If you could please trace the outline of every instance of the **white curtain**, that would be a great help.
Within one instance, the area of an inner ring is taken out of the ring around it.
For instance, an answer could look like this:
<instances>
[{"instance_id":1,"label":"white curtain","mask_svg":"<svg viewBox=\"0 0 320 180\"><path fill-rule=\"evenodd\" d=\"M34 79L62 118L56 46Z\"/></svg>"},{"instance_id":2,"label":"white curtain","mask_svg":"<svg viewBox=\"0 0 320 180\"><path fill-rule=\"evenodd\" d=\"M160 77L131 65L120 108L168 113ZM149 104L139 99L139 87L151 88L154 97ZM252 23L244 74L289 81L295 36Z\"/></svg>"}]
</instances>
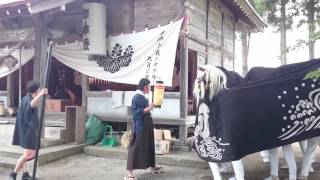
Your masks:
<instances>
[{"instance_id":1,"label":"white curtain","mask_svg":"<svg viewBox=\"0 0 320 180\"><path fill-rule=\"evenodd\" d=\"M126 66L122 65L119 70L112 73L99 66L96 61L89 61L88 56L84 53L82 42L73 43L62 45L55 45L53 49L52 54L55 58L64 64L86 75L100 79L114 82L130 84L137 84L141 78L145 77L149 62L150 64L149 76L151 77L153 72L157 79L155 79L164 81L164 85L168 86L172 86L172 80L173 70L179 33L181 28L182 20L181 20L174 23L161 27L133 34L112 37L108 39L108 47L110 54L115 46L117 44L121 45L122 54L118 56L122 56L127 47L132 46L133 52L130 63ZM148 57L152 57L148 61ZM156 72L152 71L156 68Z\"/></svg>"},{"instance_id":2,"label":"white curtain","mask_svg":"<svg viewBox=\"0 0 320 180\"><path fill-rule=\"evenodd\" d=\"M11 69L4 65L0 66L0 78L4 77L12 73L18 69L19 69L20 49L17 49L10 54L10 55L17 59L18 63ZM32 48L30 49L21 49L21 66L22 66L31 60L34 56L34 49ZM10 49L0 49L0 57L3 57L9 55L6 53L10 51Z\"/></svg>"},{"instance_id":3,"label":"white curtain","mask_svg":"<svg viewBox=\"0 0 320 180\"><path fill-rule=\"evenodd\" d=\"M63 64L88 76L104 80L121 83L130 84L137 84L141 78L145 77L149 65L149 72L147 75L153 84L153 80L162 80L165 86L171 86L177 45L179 34L181 28L182 20L165 26L137 33L112 37L108 39L108 50L113 59L122 58L127 47L131 46L133 52L130 63L126 64L120 63L120 67L113 72L107 71L102 67L98 65L96 61L89 61L89 56L84 52L82 42L78 42L61 45L54 45L52 51L52 55ZM22 49L21 60L23 65L33 58L34 54L34 49ZM19 62L11 70L4 66L0 66L0 78L5 76L19 69ZM117 44L121 45L122 52L119 54L116 53L112 55L112 51ZM19 60L19 49L16 49L11 55ZM6 50L4 49L0 49L0 56L5 54ZM153 79L153 75L157 78ZM127 62L128 58L124 60ZM109 62L110 59L105 61Z\"/></svg>"}]
</instances>

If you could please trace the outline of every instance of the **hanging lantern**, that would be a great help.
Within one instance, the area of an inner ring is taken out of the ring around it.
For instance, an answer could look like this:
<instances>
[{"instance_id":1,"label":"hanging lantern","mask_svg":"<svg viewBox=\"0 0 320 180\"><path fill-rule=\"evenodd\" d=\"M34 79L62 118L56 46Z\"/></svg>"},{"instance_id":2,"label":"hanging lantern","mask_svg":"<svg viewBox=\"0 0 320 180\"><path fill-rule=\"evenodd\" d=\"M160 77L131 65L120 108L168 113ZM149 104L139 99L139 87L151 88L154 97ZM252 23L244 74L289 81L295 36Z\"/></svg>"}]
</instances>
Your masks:
<instances>
[{"instance_id":1,"label":"hanging lantern","mask_svg":"<svg viewBox=\"0 0 320 180\"><path fill-rule=\"evenodd\" d=\"M97 3L89 2L91 3L87 3L83 4L83 8L88 11L88 15L89 16L84 19L84 35L83 40L85 53L91 55L106 55L107 46L106 31L106 8L105 4L101 3Z\"/></svg>"},{"instance_id":2,"label":"hanging lantern","mask_svg":"<svg viewBox=\"0 0 320 180\"><path fill-rule=\"evenodd\" d=\"M0 116L5 116L5 111L4 102L2 101L0 101Z\"/></svg>"},{"instance_id":3,"label":"hanging lantern","mask_svg":"<svg viewBox=\"0 0 320 180\"><path fill-rule=\"evenodd\" d=\"M153 102L155 106L156 107L160 108L163 103L164 97L165 88L163 84L163 81L156 81L156 84L154 86L154 94L153 101L155 102Z\"/></svg>"}]
</instances>

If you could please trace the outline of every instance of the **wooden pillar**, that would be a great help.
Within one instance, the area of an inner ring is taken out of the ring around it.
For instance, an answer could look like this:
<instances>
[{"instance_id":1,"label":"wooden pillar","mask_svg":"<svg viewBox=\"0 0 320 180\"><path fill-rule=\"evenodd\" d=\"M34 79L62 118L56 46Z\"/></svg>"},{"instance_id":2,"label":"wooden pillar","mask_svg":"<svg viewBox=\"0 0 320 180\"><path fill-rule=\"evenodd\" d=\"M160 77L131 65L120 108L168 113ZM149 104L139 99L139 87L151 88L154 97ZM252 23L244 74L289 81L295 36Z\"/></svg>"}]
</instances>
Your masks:
<instances>
[{"instance_id":1,"label":"wooden pillar","mask_svg":"<svg viewBox=\"0 0 320 180\"><path fill-rule=\"evenodd\" d=\"M7 106L9 107L13 107L14 105L14 88L13 83L14 73L12 73L8 75L7 78Z\"/></svg>"},{"instance_id":2,"label":"wooden pillar","mask_svg":"<svg viewBox=\"0 0 320 180\"><path fill-rule=\"evenodd\" d=\"M88 76L87 76L83 74L81 74L81 80L82 96L82 106L86 108L84 109L87 109L87 91L89 91Z\"/></svg>"},{"instance_id":3,"label":"wooden pillar","mask_svg":"<svg viewBox=\"0 0 320 180\"><path fill-rule=\"evenodd\" d=\"M222 13L222 17L221 32L221 65L223 68L224 64L224 13Z\"/></svg>"},{"instance_id":4,"label":"wooden pillar","mask_svg":"<svg viewBox=\"0 0 320 180\"><path fill-rule=\"evenodd\" d=\"M35 29L35 43L34 45L35 49L34 66L33 79L39 81L42 88L45 86L45 79L47 59L48 38L48 36L46 24L46 15L41 13L36 15L34 19ZM45 125L43 125L43 127L41 136L43 139L45 131L45 129L44 131ZM43 123L45 124L45 118Z\"/></svg>"},{"instance_id":5,"label":"wooden pillar","mask_svg":"<svg viewBox=\"0 0 320 180\"><path fill-rule=\"evenodd\" d=\"M48 40L47 26L46 28L45 16L43 14L39 14L34 18L35 24L35 51L34 66L33 79L36 80L40 81L42 88L44 85L45 69L47 57L46 59L47 54Z\"/></svg>"},{"instance_id":6,"label":"wooden pillar","mask_svg":"<svg viewBox=\"0 0 320 180\"><path fill-rule=\"evenodd\" d=\"M186 121L187 117L188 99L188 37L187 39L185 35L180 38L180 78L181 76L180 83L180 118ZM179 128L179 139L181 143L185 144L187 139L187 126L185 125L180 125Z\"/></svg>"},{"instance_id":7,"label":"wooden pillar","mask_svg":"<svg viewBox=\"0 0 320 180\"><path fill-rule=\"evenodd\" d=\"M209 16L210 4L210 0L207 0L206 5L207 6L206 9L206 39L208 43L208 33L209 29L208 31L209 25ZM206 44L206 55L205 64L208 64L209 60L208 61L209 55L208 48L208 44Z\"/></svg>"},{"instance_id":8,"label":"wooden pillar","mask_svg":"<svg viewBox=\"0 0 320 180\"><path fill-rule=\"evenodd\" d=\"M235 59L236 61L235 54L236 54L235 49L236 45L235 47L236 41L236 22L234 19L233 26L233 59L232 57L233 61L233 69L235 72Z\"/></svg>"}]
</instances>

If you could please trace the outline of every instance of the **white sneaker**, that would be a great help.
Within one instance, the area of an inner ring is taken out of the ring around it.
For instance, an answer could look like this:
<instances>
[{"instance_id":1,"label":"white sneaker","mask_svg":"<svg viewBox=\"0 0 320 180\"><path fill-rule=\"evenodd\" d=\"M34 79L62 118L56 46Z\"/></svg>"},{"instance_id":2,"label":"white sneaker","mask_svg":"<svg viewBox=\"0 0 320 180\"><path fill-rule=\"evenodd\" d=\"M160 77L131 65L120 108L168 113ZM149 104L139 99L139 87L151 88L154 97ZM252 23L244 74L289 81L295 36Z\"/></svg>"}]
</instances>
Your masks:
<instances>
[{"instance_id":1,"label":"white sneaker","mask_svg":"<svg viewBox=\"0 0 320 180\"><path fill-rule=\"evenodd\" d=\"M221 164L219 169L220 173L225 174L229 173L233 173L233 168L231 164L229 163L223 163Z\"/></svg>"},{"instance_id":2,"label":"white sneaker","mask_svg":"<svg viewBox=\"0 0 320 180\"><path fill-rule=\"evenodd\" d=\"M310 170L308 171L311 173L315 172L314 171L313 167L311 166Z\"/></svg>"},{"instance_id":3,"label":"white sneaker","mask_svg":"<svg viewBox=\"0 0 320 180\"><path fill-rule=\"evenodd\" d=\"M307 177L305 176L302 176L298 177L298 180L307 180Z\"/></svg>"},{"instance_id":4,"label":"white sneaker","mask_svg":"<svg viewBox=\"0 0 320 180\"><path fill-rule=\"evenodd\" d=\"M236 177L232 176L234 177L231 177L227 180L237 180Z\"/></svg>"},{"instance_id":5,"label":"white sneaker","mask_svg":"<svg viewBox=\"0 0 320 180\"><path fill-rule=\"evenodd\" d=\"M270 159L268 157L264 157L263 160L264 163L270 162Z\"/></svg>"},{"instance_id":6,"label":"white sneaker","mask_svg":"<svg viewBox=\"0 0 320 180\"><path fill-rule=\"evenodd\" d=\"M264 179L265 180L279 180L279 177L275 176L271 175L273 176L270 176Z\"/></svg>"},{"instance_id":7,"label":"white sneaker","mask_svg":"<svg viewBox=\"0 0 320 180\"><path fill-rule=\"evenodd\" d=\"M231 163L221 163L219 167L219 172L222 174L226 174L233 173L233 169Z\"/></svg>"}]
</instances>

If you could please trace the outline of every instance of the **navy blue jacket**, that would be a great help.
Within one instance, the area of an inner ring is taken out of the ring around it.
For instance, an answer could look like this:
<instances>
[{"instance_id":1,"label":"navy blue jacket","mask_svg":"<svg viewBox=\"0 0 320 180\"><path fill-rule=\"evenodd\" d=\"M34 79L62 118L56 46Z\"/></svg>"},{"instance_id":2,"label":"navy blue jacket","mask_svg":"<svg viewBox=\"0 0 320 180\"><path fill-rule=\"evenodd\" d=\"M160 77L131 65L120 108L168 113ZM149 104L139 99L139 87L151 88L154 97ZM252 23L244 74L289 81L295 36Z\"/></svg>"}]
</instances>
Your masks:
<instances>
[{"instance_id":1,"label":"navy blue jacket","mask_svg":"<svg viewBox=\"0 0 320 180\"><path fill-rule=\"evenodd\" d=\"M144 109L149 106L148 100L142 95L140 94L136 94L132 99L132 110L134 126L134 133L136 133L138 134L142 132L144 127Z\"/></svg>"}]
</instances>

